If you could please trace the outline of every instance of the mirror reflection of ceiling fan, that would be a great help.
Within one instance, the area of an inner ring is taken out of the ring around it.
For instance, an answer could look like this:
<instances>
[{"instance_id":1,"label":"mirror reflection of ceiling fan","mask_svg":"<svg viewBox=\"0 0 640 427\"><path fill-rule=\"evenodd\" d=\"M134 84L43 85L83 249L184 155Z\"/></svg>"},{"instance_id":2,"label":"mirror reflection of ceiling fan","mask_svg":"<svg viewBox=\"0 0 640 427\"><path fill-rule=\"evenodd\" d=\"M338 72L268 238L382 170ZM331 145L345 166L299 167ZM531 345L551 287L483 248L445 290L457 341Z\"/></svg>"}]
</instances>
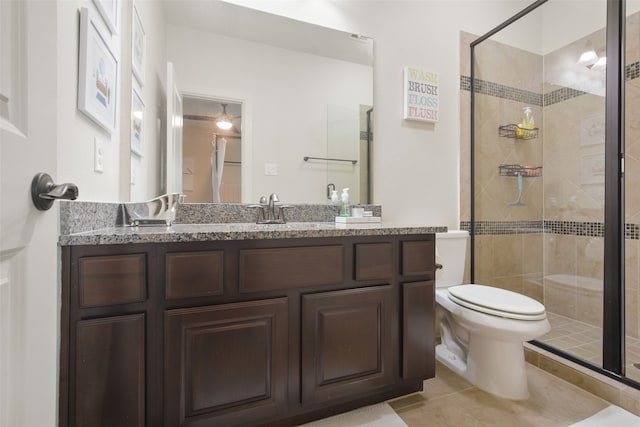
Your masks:
<instances>
[{"instance_id":1,"label":"mirror reflection of ceiling fan","mask_svg":"<svg viewBox=\"0 0 640 427\"><path fill-rule=\"evenodd\" d=\"M241 136L242 121L241 112L242 104L198 97L194 97L184 96L184 104L183 117L186 119L204 121L210 122L212 131L221 135L232 135Z\"/></svg>"},{"instance_id":2,"label":"mirror reflection of ceiling fan","mask_svg":"<svg viewBox=\"0 0 640 427\"><path fill-rule=\"evenodd\" d=\"M232 132L238 135L242 134L241 133L241 114L234 115L227 111L228 103L222 103L218 104L222 107L222 113L213 118L216 125L216 130L225 132L227 131ZM242 104L232 104L232 108L240 109Z\"/></svg>"}]
</instances>

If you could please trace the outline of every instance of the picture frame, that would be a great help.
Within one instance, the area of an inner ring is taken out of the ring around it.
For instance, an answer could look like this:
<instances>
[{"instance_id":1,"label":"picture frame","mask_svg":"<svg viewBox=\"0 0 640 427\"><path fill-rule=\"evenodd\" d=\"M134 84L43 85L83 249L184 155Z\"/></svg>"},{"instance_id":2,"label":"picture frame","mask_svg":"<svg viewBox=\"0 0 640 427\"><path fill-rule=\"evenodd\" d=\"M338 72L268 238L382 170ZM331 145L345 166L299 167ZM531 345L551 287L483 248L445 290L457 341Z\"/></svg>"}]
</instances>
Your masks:
<instances>
[{"instance_id":1,"label":"picture frame","mask_svg":"<svg viewBox=\"0 0 640 427\"><path fill-rule=\"evenodd\" d=\"M112 34L117 34L119 25L119 0L92 0L98 10L104 21L107 26Z\"/></svg>"},{"instance_id":2,"label":"picture frame","mask_svg":"<svg viewBox=\"0 0 640 427\"><path fill-rule=\"evenodd\" d=\"M134 88L132 88L131 107L131 141L130 146L131 152L141 157L143 156L144 130L144 126L145 104L139 92Z\"/></svg>"},{"instance_id":3,"label":"picture frame","mask_svg":"<svg viewBox=\"0 0 640 427\"><path fill-rule=\"evenodd\" d=\"M116 130L118 81L118 61L106 40L99 31L92 13L86 8L80 8L80 40L78 86L78 109L111 134Z\"/></svg>"},{"instance_id":4,"label":"picture frame","mask_svg":"<svg viewBox=\"0 0 640 427\"><path fill-rule=\"evenodd\" d=\"M406 66L403 71L403 91L404 95L403 110L403 119L413 121L435 123L439 122L439 73L415 67Z\"/></svg>"},{"instance_id":5,"label":"picture frame","mask_svg":"<svg viewBox=\"0 0 640 427\"><path fill-rule=\"evenodd\" d=\"M144 80L146 56L146 36L143 24L135 4L133 6L132 35L132 71L136 79L142 88L144 85Z\"/></svg>"}]
</instances>

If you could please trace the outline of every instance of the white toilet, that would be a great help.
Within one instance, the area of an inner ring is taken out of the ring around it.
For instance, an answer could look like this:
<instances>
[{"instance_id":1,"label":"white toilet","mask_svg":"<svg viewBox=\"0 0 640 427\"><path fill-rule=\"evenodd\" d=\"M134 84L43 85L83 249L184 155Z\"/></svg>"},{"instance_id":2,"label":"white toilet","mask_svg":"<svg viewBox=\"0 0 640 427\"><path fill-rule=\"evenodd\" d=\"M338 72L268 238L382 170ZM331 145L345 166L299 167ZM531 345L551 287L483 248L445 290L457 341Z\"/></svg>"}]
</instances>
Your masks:
<instances>
[{"instance_id":1,"label":"white toilet","mask_svg":"<svg viewBox=\"0 0 640 427\"><path fill-rule=\"evenodd\" d=\"M450 231L436 234L437 262L443 266L436 274L437 321L440 327L441 343L436 348L436 359L477 387L502 398L521 400L529 397L525 366L523 342L538 338L550 330L544 306L536 300L517 293L493 287L474 284L462 284L464 272L468 231Z\"/></svg>"}]
</instances>

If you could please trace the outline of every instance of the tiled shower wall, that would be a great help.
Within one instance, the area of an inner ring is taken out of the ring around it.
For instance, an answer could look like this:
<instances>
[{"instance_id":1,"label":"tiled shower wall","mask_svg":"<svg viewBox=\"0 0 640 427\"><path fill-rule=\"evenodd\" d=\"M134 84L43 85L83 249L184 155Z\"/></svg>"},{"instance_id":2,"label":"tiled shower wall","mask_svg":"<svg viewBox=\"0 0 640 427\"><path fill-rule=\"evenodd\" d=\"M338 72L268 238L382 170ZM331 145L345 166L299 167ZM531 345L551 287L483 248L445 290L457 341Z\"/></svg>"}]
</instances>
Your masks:
<instances>
[{"instance_id":1,"label":"tiled shower wall","mask_svg":"<svg viewBox=\"0 0 640 427\"><path fill-rule=\"evenodd\" d=\"M476 281L524 293L544 303L549 311L596 326L602 324L603 222L604 192L602 162L604 154L604 91L597 90L603 79L593 72L593 80L575 84L579 76L563 83L566 74L558 64L566 64L568 58L575 63L587 42L604 45L604 30L590 35L544 57L489 40L476 47L476 191L475 198L476 220ZM627 336L639 337L640 249L640 116L637 111L640 107L640 36L640 19L637 13L628 19L626 111L626 294ZM461 65L461 227L468 229L470 217L470 44L476 37L467 33L460 33ZM497 136L499 125L519 123L525 106L531 106L540 134L536 140L516 140ZM517 178L500 176L498 168L501 163L542 166L542 177L523 178L523 206L510 206L518 197ZM580 90L580 84L589 86L589 93Z\"/></svg>"}]
</instances>

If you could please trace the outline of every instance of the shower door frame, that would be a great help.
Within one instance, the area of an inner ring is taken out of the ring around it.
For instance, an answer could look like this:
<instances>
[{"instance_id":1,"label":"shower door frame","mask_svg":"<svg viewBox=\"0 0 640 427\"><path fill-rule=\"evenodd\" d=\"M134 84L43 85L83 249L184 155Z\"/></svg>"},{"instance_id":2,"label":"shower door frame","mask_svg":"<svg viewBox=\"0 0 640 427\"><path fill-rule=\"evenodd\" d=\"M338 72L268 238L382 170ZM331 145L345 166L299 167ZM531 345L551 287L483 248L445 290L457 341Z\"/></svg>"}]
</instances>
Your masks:
<instances>
[{"instance_id":1,"label":"shower door frame","mask_svg":"<svg viewBox=\"0 0 640 427\"><path fill-rule=\"evenodd\" d=\"M602 366L598 366L542 342L532 341L534 345L636 388L640 388L640 384L624 376L625 349L624 240L625 236L624 213L624 127L625 44L626 0L607 0L606 37L606 48L607 62L606 69L605 156L604 239L604 277L602 345L603 357ZM537 0L523 10L474 41L470 45L471 67L470 76L471 106L470 195L470 270L471 282L475 280L475 131L475 47L479 44L547 2L549 0Z\"/></svg>"}]
</instances>

